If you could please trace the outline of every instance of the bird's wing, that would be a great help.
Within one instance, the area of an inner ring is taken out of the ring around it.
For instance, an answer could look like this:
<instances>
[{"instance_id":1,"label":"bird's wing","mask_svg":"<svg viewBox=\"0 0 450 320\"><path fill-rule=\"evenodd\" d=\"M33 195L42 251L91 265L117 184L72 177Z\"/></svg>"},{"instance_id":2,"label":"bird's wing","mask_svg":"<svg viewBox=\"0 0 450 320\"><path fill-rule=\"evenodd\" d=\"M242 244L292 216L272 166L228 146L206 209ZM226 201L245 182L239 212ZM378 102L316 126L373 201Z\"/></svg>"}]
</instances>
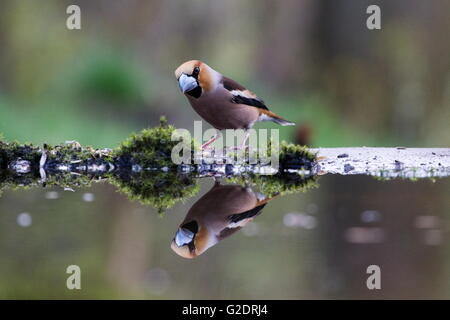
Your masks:
<instances>
[{"instance_id":1,"label":"bird's wing","mask_svg":"<svg viewBox=\"0 0 450 320\"><path fill-rule=\"evenodd\" d=\"M262 99L257 96L252 92L248 90L244 87L235 81L227 77L223 77L222 81L224 88L228 90L232 95L231 102L238 104L242 104L254 107L265 110L269 110Z\"/></svg>"},{"instance_id":2,"label":"bird's wing","mask_svg":"<svg viewBox=\"0 0 450 320\"><path fill-rule=\"evenodd\" d=\"M233 228L226 227L221 231L217 237L218 237L219 241L222 240L227 237L233 234L241 229L241 227L237 227Z\"/></svg>"},{"instance_id":3,"label":"bird's wing","mask_svg":"<svg viewBox=\"0 0 450 320\"><path fill-rule=\"evenodd\" d=\"M239 223L244 221L244 220L252 218L260 214L266 203L263 203L263 204L256 207L250 210L240 213L230 215L228 218L230 222L229 226L225 228L220 232L218 236L219 240L221 240L229 236L242 228L248 221L242 224Z\"/></svg>"},{"instance_id":4,"label":"bird's wing","mask_svg":"<svg viewBox=\"0 0 450 320\"><path fill-rule=\"evenodd\" d=\"M253 218L254 217L261 213L261 211L264 207L267 204L265 203L255 207L252 209L241 213L233 214L228 217L230 222L234 224L238 224L241 221L245 219Z\"/></svg>"}]
</instances>

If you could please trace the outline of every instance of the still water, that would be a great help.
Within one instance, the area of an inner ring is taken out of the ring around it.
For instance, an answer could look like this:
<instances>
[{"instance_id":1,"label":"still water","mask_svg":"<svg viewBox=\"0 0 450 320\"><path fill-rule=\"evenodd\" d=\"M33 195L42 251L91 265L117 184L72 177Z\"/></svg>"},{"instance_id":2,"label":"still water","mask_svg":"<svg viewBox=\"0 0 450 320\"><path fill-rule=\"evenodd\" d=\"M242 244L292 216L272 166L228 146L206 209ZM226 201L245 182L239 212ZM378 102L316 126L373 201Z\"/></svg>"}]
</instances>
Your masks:
<instances>
[{"instance_id":1,"label":"still water","mask_svg":"<svg viewBox=\"0 0 450 320\"><path fill-rule=\"evenodd\" d=\"M410 181L406 180L379 181L365 176L327 176L318 180L319 187L301 193L265 198L256 190L238 186L215 185L213 178L201 179L199 193L159 215L154 208L129 199L108 183L94 183L92 187L65 191L60 188L32 188L25 190L5 190L0 199L0 298L92 298L201 299L410 298L450 298L449 231L450 183L448 179ZM174 242L188 243L196 227L191 223L180 234L180 227L193 220L207 232L195 236L199 255L193 259L183 258L191 252L186 248L173 252ZM81 290L68 290L66 268L75 264L81 268ZM367 289L367 267L377 264L381 271L381 290ZM246 213L240 217L234 216L234 228L231 233L224 218L234 213Z\"/></svg>"}]
</instances>

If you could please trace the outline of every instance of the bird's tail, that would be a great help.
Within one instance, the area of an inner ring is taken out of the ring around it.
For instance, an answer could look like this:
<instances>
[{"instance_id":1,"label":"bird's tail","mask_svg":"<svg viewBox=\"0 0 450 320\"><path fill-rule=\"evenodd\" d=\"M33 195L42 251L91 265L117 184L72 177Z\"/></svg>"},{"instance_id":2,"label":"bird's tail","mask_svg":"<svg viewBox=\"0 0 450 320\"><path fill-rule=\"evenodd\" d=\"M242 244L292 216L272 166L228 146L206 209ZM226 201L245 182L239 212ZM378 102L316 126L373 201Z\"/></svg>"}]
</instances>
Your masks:
<instances>
[{"instance_id":1,"label":"bird's tail","mask_svg":"<svg viewBox=\"0 0 450 320\"><path fill-rule=\"evenodd\" d=\"M279 124L283 126L293 126L296 124L293 122L291 122L282 118L274 118L270 121L272 121Z\"/></svg>"},{"instance_id":2,"label":"bird's tail","mask_svg":"<svg viewBox=\"0 0 450 320\"><path fill-rule=\"evenodd\" d=\"M260 121L270 121L274 122L283 126L292 126L296 124L281 117L270 111L268 111L264 110L261 115Z\"/></svg>"}]
</instances>

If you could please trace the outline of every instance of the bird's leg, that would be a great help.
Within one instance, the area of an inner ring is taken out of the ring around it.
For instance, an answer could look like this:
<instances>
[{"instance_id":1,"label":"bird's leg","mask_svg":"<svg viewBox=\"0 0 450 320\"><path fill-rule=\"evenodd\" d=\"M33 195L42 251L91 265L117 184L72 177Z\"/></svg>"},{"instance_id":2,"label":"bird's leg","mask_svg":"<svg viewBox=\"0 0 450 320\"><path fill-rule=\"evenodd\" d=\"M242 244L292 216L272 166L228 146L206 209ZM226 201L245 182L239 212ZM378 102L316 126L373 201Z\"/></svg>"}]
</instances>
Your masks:
<instances>
[{"instance_id":1,"label":"bird's leg","mask_svg":"<svg viewBox=\"0 0 450 320\"><path fill-rule=\"evenodd\" d=\"M232 151L242 150L245 146L245 149L247 149L250 147L245 145L249 137L250 133L247 131L246 130L245 135L243 141L240 146L236 146L228 147L227 150Z\"/></svg>"},{"instance_id":2,"label":"bird's leg","mask_svg":"<svg viewBox=\"0 0 450 320\"><path fill-rule=\"evenodd\" d=\"M244 139L240 147L239 146L239 150L241 150L245 147L247 148L250 146L245 146L250 134L250 132L246 131Z\"/></svg>"},{"instance_id":3,"label":"bird's leg","mask_svg":"<svg viewBox=\"0 0 450 320\"><path fill-rule=\"evenodd\" d=\"M221 133L219 132L217 133L208 141L201 146L201 148L202 150L207 149L208 146L218 139L221 135Z\"/></svg>"}]
</instances>

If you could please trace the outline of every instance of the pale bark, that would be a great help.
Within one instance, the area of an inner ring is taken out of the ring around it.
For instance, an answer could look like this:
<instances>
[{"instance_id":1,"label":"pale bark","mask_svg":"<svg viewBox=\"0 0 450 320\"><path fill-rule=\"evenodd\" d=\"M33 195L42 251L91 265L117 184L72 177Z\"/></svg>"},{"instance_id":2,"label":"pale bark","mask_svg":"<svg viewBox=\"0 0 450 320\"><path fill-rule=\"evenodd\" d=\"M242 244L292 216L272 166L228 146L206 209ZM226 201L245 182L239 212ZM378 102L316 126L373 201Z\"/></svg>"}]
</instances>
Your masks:
<instances>
[{"instance_id":1,"label":"pale bark","mask_svg":"<svg viewBox=\"0 0 450 320\"><path fill-rule=\"evenodd\" d=\"M389 178L399 177L410 178L426 178L450 176L450 148L405 148L401 147L393 148L348 147L350 148L323 148L311 149L311 151L316 152L318 157L318 174L328 174L353 175L357 174L370 175Z\"/></svg>"}]
</instances>

